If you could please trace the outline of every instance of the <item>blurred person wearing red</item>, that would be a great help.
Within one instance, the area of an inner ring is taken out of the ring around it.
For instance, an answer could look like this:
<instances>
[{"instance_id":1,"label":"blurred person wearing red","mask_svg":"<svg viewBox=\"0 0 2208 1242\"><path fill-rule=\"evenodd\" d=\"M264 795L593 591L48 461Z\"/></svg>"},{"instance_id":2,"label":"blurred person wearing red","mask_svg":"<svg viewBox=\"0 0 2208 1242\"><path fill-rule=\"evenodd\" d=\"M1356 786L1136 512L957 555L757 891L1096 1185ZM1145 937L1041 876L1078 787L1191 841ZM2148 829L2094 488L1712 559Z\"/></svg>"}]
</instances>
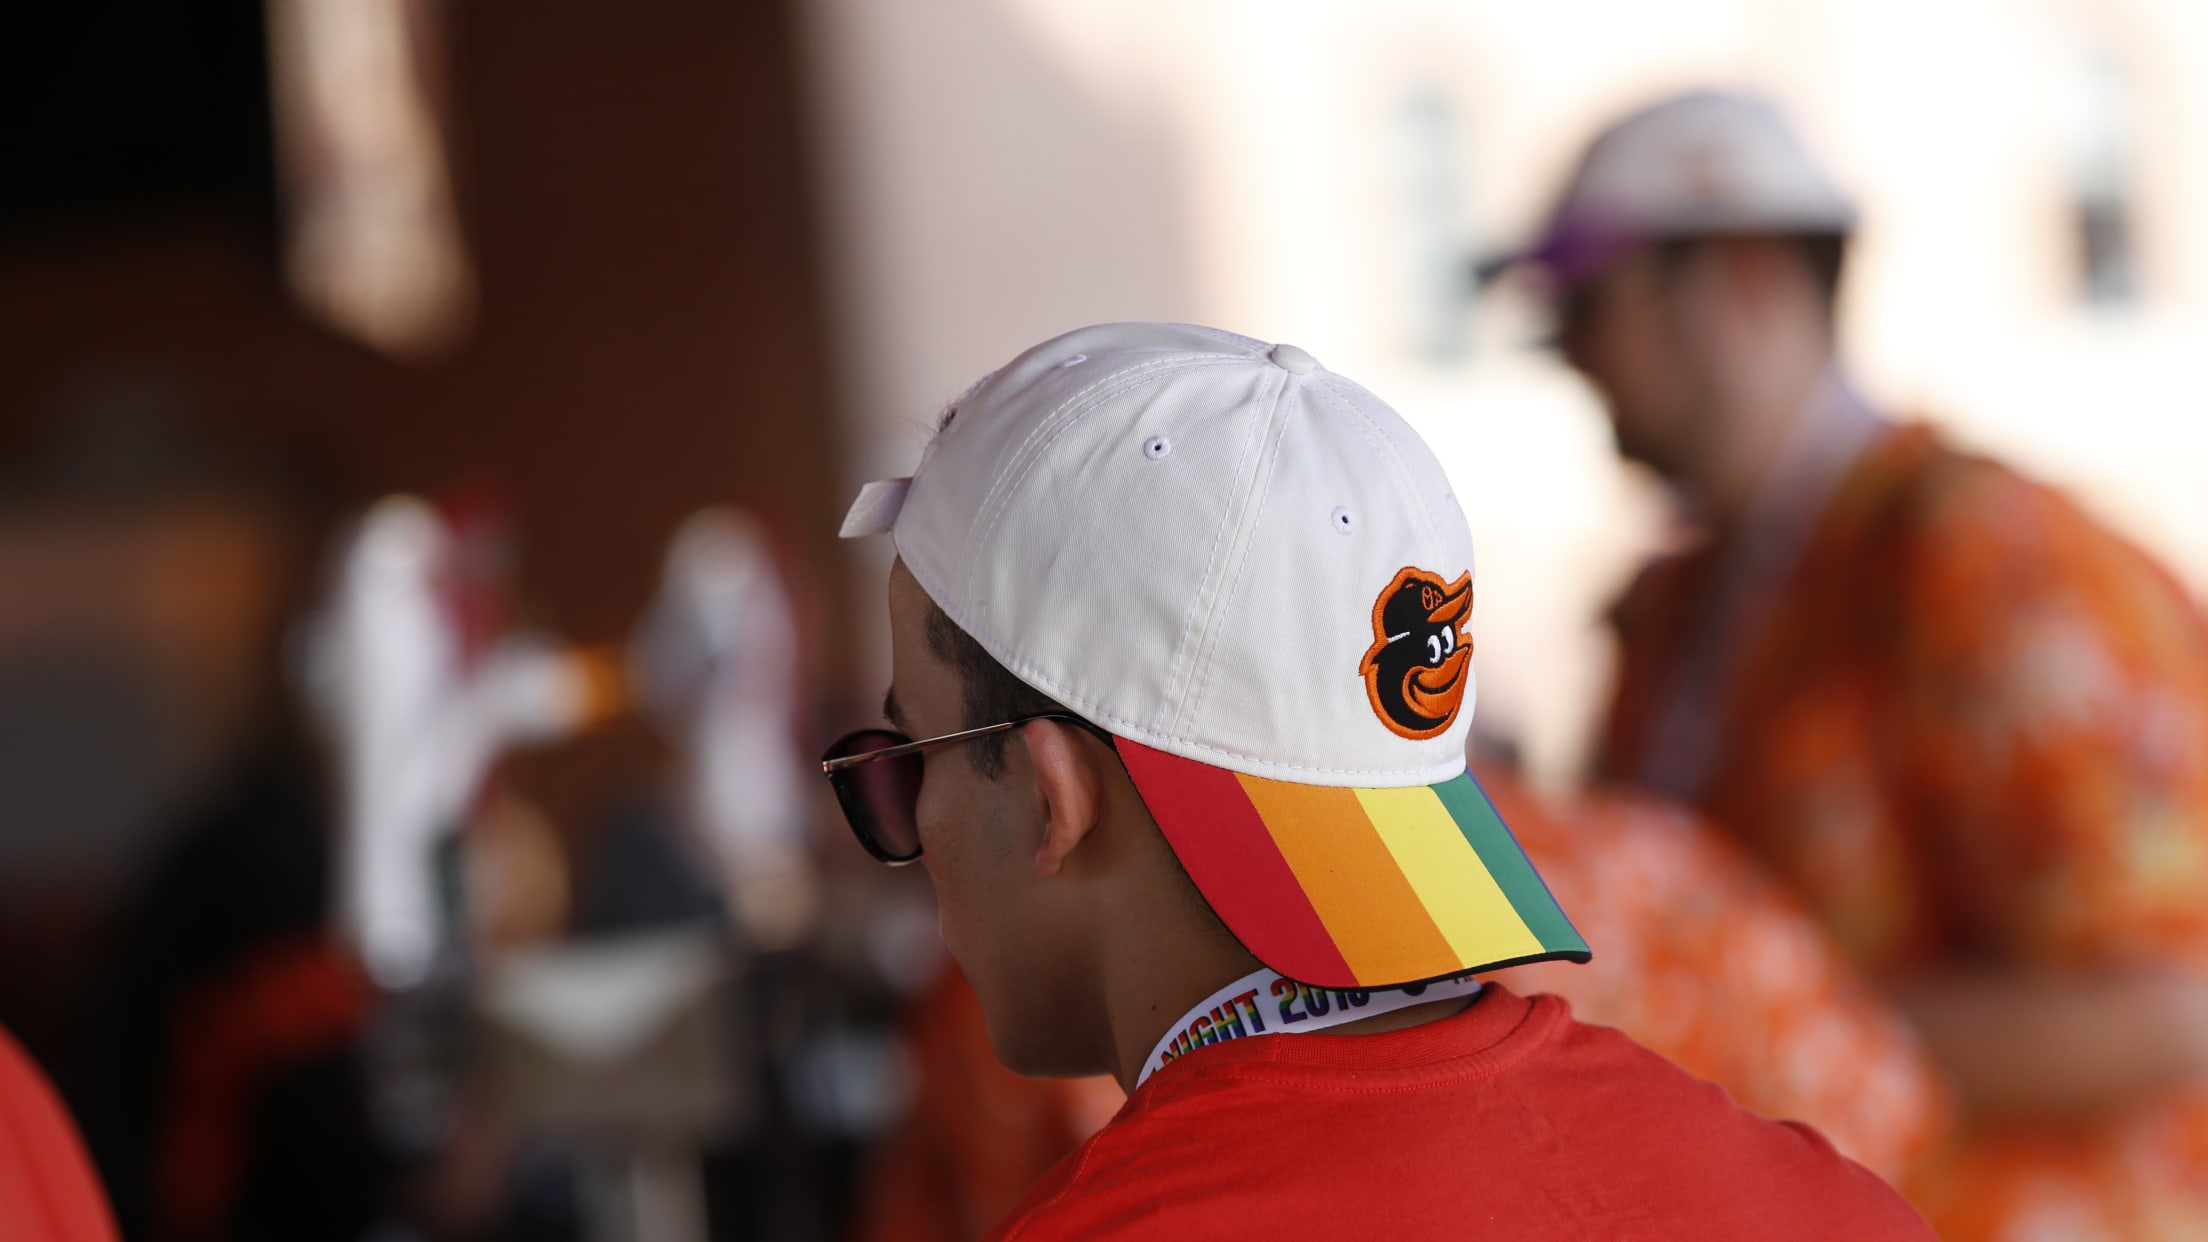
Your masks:
<instances>
[{"instance_id":1,"label":"blurred person wearing red","mask_svg":"<svg viewBox=\"0 0 2208 1242\"><path fill-rule=\"evenodd\" d=\"M1588 794L1551 802L1535 795L1505 769L1475 763L1476 776L1545 880L1599 951L1590 962L1515 966L1495 976L1520 991L1549 991L1567 1000L1581 1021L1615 1027L1763 1116L1800 1120L1818 1128L1841 1153L1890 1180L1917 1166L1940 1139L1948 1108L1935 1069L1887 1002L1864 984L1800 903L1730 843L1688 814L1649 798ZM956 969L946 969L914 1004L901 1024L918 1071L913 1109L873 1161L853 1242L973 1242L1055 1163L1106 1122L1127 1098L1111 1078L1027 1079L995 1062L978 1002Z\"/></svg>"},{"instance_id":2,"label":"blurred person wearing red","mask_svg":"<svg viewBox=\"0 0 2208 1242\"><path fill-rule=\"evenodd\" d=\"M1855 211L1766 102L1707 91L1666 100L1619 120L1589 146L1528 261L1554 285L1565 357L1603 396L1621 452L1674 484L1705 537L1645 570L1616 611L1624 662L1597 761L1602 778L1644 786L1701 810L1795 886L1840 942L1910 1015L1968 1108L1969 1142L1915 1179L1916 1195L1948 1237L2147 1238L2184 1234L2208 1216L2208 746L2208 627L2169 574L2054 491L1950 446L1926 426L1876 416L1837 363L1834 299Z\"/></svg>"},{"instance_id":3,"label":"blurred person wearing red","mask_svg":"<svg viewBox=\"0 0 2208 1242\"><path fill-rule=\"evenodd\" d=\"M1806 1126L1765 1121L1614 1031L1577 1022L1555 996L1521 997L1477 974L1515 963L1585 959L1588 951L1463 763L1471 712L1469 531L1437 461L1395 412L1298 349L1185 325L1111 324L1076 331L1030 349L961 398L912 478L869 485L844 532L895 536L888 605L895 675L885 711L899 731L861 730L833 746L824 762L860 843L885 862L925 861L947 948L973 986L994 1049L1010 1069L1040 1077L1110 1073L1131 1096L1112 1121L1048 1173L992 1232L994 1238L1189 1237L1278 1215L1345 1237L1456 1238L1472 1227L1520 1237L1927 1238L1899 1197Z\"/></svg>"},{"instance_id":4,"label":"blurred person wearing red","mask_svg":"<svg viewBox=\"0 0 2208 1242\"><path fill-rule=\"evenodd\" d=\"M4 1028L0 1026L0 1237L13 1242L112 1242L117 1236L108 1206L77 1133L57 1095Z\"/></svg>"},{"instance_id":5,"label":"blurred person wearing red","mask_svg":"<svg viewBox=\"0 0 2208 1242\"><path fill-rule=\"evenodd\" d=\"M183 385L99 378L60 402L29 444L11 442L0 475L0 1019L37 1060L71 1110L125 1236L152 1242L356 1240L374 1220L383 1171L369 1128L360 1050L365 993L327 930L327 852L316 766L286 710L277 654L282 630L304 588L313 535L312 503L271 460L199 424Z\"/></svg>"}]
</instances>

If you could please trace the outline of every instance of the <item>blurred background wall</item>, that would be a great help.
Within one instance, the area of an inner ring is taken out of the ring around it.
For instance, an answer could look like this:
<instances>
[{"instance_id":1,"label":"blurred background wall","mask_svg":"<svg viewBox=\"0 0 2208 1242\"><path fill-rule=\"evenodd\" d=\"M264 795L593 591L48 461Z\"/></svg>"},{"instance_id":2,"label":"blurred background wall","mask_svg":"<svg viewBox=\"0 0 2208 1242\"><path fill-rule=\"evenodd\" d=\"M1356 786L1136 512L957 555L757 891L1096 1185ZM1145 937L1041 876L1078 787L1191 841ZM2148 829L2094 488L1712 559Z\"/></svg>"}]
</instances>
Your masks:
<instances>
[{"instance_id":1,"label":"blurred background wall","mask_svg":"<svg viewBox=\"0 0 2208 1242\"><path fill-rule=\"evenodd\" d=\"M302 459L337 505L480 478L506 491L526 519L526 577L543 618L579 638L609 640L627 629L655 583L667 535L682 516L706 503L737 498L761 513L807 576L813 616L840 642L844 578L830 570L843 473L823 357L810 174L784 6L671 2L618 17L587 3L423 5L425 50L474 302L448 340L399 358L319 323L286 284L285 253L299 187L278 174L264 6L232 0L192 11L114 0L43 8L5 51L12 114L0 273L0 452L21 459L77 409L132 404L170 406L192 424ZM634 742L614 739L539 776L583 787L635 767ZM385 102L370 91L353 99L372 119Z\"/></svg>"}]
</instances>

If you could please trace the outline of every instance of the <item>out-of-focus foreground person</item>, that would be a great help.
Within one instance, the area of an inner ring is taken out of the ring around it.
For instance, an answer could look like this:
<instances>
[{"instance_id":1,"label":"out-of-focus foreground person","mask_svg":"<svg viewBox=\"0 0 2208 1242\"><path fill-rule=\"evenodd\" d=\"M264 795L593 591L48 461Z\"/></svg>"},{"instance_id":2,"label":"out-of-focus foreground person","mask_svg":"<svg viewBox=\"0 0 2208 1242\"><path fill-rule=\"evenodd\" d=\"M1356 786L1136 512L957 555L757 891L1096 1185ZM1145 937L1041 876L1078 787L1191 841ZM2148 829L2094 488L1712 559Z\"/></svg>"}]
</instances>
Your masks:
<instances>
[{"instance_id":1,"label":"out-of-focus foreground person","mask_svg":"<svg viewBox=\"0 0 2208 1242\"><path fill-rule=\"evenodd\" d=\"M283 625L303 594L316 523L307 497L271 459L206 431L187 384L151 378L124 384L103 376L61 399L44 430L10 452L0 475L0 1016L66 1100L105 1185L123 1236L151 1241L356 1239L372 1222L383 1174L368 1126L359 1045L366 997L326 929L328 852L314 764L285 704L278 655Z\"/></svg>"},{"instance_id":2,"label":"out-of-focus foreground person","mask_svg":"<svg viewBox=\"0 0 2208 1242\"><path fill-rule=\"evenodd\" d=\"M100 1185L65 1109L46 1081L4 1028L0 1028L0 1236L15 1242L115 1242L115 1227Z\"/></svg>"},{"instance_id":3,"label":"out-of-focus foreground person","mask_svg":"<svg viewBox=\"0 0 2208 1242\"><path fill-rule=\"evenodd\" d=\"M923 861L937 896L945 945L973 985L993 1047L1010 1068L1033 1075L1112 1074L1132 1097L1115 1119L1034 1186L992 1237L1195 1237L1278 1214L1343 1237L1458 1238L1471 1218L1509 1236L1927 1237L1922 1221L1889 1189L1807 1127L1765 1121L1614 1031L1577 1023L1557 997L1523 998L1474 974L1519 962L1585 959L1587 950L1464 765L1472 705L1470 533L1437 461L1395 412L1299 350L1187 325L1112 324L1077 331L1033 347L960 399L912 478L869 485L844 531L893 534L899 556L889 580L893 725L847 736L824 762L862 845L887 862Z\"/></svg>"},{"instance_id":4,"label":"out-of-focus foreground person","mask_svg":"<svg viewBox=\"0 0 2208 1242\"><path fill-rule=\"evenodd\" d=\"M1530 860L1599 951L1590 962L1528 965L1499 972L1498 978L1521 991L1549 991L1567 1000L1580 1020L1618 1028L1687 1071L1723 1086L1740 1104L1764 1116L1800 1120L1817 1128L1844 1154L1892 1181L1916 1167L1941 1139L1947 1104L1935 1068L1885 1000L1865 985L1798 900L1719 833L1653 798L1587 794L1552 803L1537 796L1505 768L1475 763L1476 774ZM906 1028L919 1070L919 1098L870 1171L855 1242L973 1242L1055 1163L1107 1120L1127 1097L1109 1078L1029 1080L1006 1071L992 1056L980 1008L962 977L947 969L909 1013Z\"/></svg>"},{"instance_id":5,"label":"out-of-focus foreground person","mask_svg":"<svg viewBox=\"0 0 2208 1242\"><path fill-rule=\"evenodd\" d=\"M1764 101L1700 92L1663 101L1620 120L1590 145L1529 259L1554 285L1563 353L1605 399L1620 451L1674 483L1707 537L1645 571L1616 611L1624 664L1597 761L1602 778L1645 786L1703 811L1796 886L1833 934L1912 1016L1969 1110L1970 1141L1917 1181L1917 1196L1947 1237L2148 1238L2191 1234L2208 1215L2208 750L2208 627L2171 576L2054 491L1950 446L1926 426L1881 418L1851 384L1836 354L1834 300L1855 209Z\"/></svg>"}]
</instances>

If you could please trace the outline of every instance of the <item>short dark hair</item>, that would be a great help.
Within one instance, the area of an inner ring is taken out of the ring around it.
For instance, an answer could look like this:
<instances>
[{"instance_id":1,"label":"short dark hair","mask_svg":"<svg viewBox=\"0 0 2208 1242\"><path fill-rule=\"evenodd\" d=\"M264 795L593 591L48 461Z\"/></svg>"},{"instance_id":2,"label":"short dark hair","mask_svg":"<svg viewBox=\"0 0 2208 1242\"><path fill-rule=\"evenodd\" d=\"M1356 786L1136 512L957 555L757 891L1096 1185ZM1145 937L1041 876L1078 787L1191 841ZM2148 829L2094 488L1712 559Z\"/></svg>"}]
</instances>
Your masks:
<instances>
[{"instance_id":1,"label":"short dark hair","mask_svg":"<svg viewBox=\"0 0 2208 1242\"><path fill-rule=\"evenodd\" d=\"M1066 707L1018 679L930 599L923 630L931 652L954 669L962 682L964 727L976 728L1025 716L1051 712L1070 712ZM965 749L978 773L992 781L1004 773L1008 732L975 739ZM1169 848L1168 855L1211 933L1231 943L1240 943L1193 882L1177 854Z\"/></svg>"},{"instance_id":2,"label":"short dark hair","mask_svg":"<svg viewBox=\"0 0 2208 1242\"><path fill-rule=\"evenodd\" d=\"M930 599L923 630L931 652L955 671L962 685L963 728L977 728L1034 715L1070 710L1016 677ZM1008 734L1001 733L974 740L967 749L976 768L983 776L993 780L1003 772Z\"/></svg>"}]
</instances>

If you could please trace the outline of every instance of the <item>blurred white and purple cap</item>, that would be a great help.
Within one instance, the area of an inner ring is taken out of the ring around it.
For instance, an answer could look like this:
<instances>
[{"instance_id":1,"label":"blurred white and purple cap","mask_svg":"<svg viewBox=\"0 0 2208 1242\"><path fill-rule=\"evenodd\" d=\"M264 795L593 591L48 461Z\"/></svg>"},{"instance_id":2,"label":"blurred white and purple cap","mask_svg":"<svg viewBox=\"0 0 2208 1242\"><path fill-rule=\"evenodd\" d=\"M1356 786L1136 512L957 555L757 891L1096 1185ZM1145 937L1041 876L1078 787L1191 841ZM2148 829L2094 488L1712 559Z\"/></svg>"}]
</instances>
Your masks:
<instances>
[{"instance_id":1,"label":"blurred white and purple cap","mask_svg":"<svg viewBox=\"0 0 2208 1242\"><path fill-rule=\"evenodd\" d=\"M1535 265L1566 290L1593 278L1633 247L1644 242L1724 234L1847 234L1858 219L1855 205L1810 154L1778 108L1760 96L1700 89L1651 103L1616 121L1592 140L1531 245L1480 264L1483 279L1519 264Z\"/></svg>"}]
</instances>

